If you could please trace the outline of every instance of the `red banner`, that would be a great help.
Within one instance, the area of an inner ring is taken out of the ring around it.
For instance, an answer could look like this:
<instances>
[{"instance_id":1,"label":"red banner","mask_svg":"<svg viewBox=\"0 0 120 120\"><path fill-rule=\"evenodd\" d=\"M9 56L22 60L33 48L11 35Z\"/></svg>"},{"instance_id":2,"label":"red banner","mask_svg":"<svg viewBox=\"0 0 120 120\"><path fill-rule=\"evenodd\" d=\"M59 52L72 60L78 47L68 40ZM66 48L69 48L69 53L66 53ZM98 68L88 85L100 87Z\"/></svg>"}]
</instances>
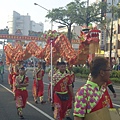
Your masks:
<instances>
[{"instance_id":1,"label":"red banner","mask_svg":"<svg viewBox=\"0 0 120 120\"><path fill-rule=\"evenodd\" d=\"M19 40L32 40L41 41L45 41L45 39L43 38L31 36L22 36L10 35L4 34L0 34L0 39L6 39Z\"/></svg>"}]
</instances>

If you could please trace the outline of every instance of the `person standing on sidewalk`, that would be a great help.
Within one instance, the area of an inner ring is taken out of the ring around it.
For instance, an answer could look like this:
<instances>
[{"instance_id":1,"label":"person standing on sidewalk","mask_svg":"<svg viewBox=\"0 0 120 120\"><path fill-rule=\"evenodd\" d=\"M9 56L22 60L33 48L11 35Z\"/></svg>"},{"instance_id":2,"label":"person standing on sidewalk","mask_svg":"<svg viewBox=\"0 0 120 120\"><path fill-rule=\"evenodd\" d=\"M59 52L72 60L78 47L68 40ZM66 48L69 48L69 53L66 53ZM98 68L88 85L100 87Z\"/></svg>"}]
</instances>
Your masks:
<instances>
[{"instance_id":1,"label":"person standing on sidewalk","mask_svg":"<svg viewBox=\"0 0 120 120\"><path fill-rule=\"evenodd\" d=\"M79 88L79 89L76 94L75 98L74 109L74 120L86 120L84 119L90 120L88 119L97 120L99 118L103 118L103 120L106 120L106 118L110 119L110 115L108 111L109 111L110 103L110 98L109 94L107 95L106 96L106 91L107 87L104 85L108 82L110 75L110 73L111 69L109 61L106 58L102 57L95 57L90 64L90 71L92 78L91 76L91 80L88 80L86 84Z\"/></svg>"}]
</instances>

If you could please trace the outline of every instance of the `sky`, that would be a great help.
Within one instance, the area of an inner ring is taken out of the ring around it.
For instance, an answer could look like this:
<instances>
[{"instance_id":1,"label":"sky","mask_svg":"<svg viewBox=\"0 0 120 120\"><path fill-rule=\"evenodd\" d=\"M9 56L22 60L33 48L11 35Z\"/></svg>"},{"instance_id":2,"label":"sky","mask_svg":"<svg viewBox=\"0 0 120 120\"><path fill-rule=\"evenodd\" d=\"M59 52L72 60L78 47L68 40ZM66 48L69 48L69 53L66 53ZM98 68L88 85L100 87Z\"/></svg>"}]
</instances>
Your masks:
<instances>
[{"instance_id":1,"label":"sky","mask_svg":"<svg viewBox=\"0 0 120 120\"><path fill-rule=\"evenodd\" d=\"M69 3L75 0L0 0L0 29L2 29L6 27L7 25L7 20L9 15L12 14L13 11L15 11L21 14L22 15L27 15L27 13L31 16L31 20L32 20L38 23L40 22L44 23L44 30L49 30L51 27L50 20L44 17L47 15L47 11L42 8L38 6L35 6L34 3L36 3L48 9L48 10L52 10L53 8L57 8L66 6ZM57 29L58 24L54 23L53 25L53 29ZM96 0L92 0L92 2L94 1Z\"/></svg>"}]
</instances>

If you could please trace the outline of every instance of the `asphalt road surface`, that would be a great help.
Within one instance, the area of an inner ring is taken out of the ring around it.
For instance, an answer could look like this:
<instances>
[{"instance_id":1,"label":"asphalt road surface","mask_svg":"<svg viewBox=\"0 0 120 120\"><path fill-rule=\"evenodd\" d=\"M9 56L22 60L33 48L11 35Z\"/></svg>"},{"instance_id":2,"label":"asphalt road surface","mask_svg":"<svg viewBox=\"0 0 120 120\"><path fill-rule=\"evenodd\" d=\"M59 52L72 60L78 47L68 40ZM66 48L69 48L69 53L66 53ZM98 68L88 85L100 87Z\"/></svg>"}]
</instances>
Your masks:
<instances>
[{"instance_id":1,"label":"asphalt road surface","mask_svg":"<svg viewBox=\"0 0 120 120\"><path fill-rule=\"evenodd\" d=\"M24 113L25 120L54 120L53 116L53 112L52 112L50 103L48 102L46 104L42 105L40 103L36 104L34 102L32 94L32 85L33 81L32 76L32 72L30 69L27 73L27 75L29 78L29 84L28 89L29 95L27 104L25 109L23 109L23 113ZM1 79L0 82L0 120L19 120L16 109L15 104L13 93L12 93L8 84L8 80L7 79L8 75L8 71L6 69L4 76L4 82L1 82ZM115 91L116 89L117 97L118 98L113 98L113 96L111 92L110 93L112 99L114 104L114 107L119 108L120 108L120 89L119 85L114 85ZM47 78L47 74L45 74L44 79L44 100L46 100L47 102L48 92L48 83L49 83ZM83 85L86 81L81 79L76 79L75 85L74 92L75 93L79 87ZM71 115L72 120L73 118L73 117L72 110Z\"/></svg>"}]
</instances>

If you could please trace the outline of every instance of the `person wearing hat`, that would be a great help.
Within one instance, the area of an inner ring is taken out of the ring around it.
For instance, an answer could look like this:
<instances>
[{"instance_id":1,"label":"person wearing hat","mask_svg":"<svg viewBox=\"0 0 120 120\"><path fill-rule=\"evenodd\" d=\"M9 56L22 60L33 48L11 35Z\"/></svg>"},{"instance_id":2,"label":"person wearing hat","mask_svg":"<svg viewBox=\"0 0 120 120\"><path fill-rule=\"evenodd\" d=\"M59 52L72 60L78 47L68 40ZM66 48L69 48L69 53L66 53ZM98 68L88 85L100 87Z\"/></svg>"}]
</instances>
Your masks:
<instances>
[{"instance_id":1,"label":"person wearing hat","mask_svg":"<svg viewBox=\"0 0 120 120\"><path fill-rule=\"evenodd\" d=\"M22 113L23 107L24 109L27 101L28 95L27 87L29 83L29 79L26 75L25 73L26 73L25 69L26 68L22 67L20 68L19 69L19 74L20 75L16 76L15 83L15 88L16 86L15 93L15 98L16 104L17 112L20 118L23 119L24 118L23 115L23 111Z\"/></svg>"}]
</instances>

